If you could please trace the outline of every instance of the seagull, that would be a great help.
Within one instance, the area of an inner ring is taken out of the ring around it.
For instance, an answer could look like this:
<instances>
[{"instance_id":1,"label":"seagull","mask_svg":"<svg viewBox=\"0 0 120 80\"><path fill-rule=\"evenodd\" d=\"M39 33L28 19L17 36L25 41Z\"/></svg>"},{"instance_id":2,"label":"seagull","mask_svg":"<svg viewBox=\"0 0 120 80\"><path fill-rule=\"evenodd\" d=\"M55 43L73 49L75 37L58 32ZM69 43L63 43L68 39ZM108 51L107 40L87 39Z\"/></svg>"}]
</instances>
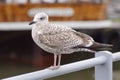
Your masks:
<instances>
[{"instance_id":1,"label":"seagull","mask_svg":"<svg viewBox=\"0 0 120 80\"><path fill-rule=\"evenodd\" d=\"M94 41L93 38L88 35L84 33L78 32L74 30L70 27L62 25L54 24L50 23L48 18L49 18L47 14L43 12L41 12L37 13L34 17L33 22L32 20L29 24L32 28L32 32L31 30L33 40L39 47L46 51L50 53L53 53L54 55L54 62L52 66L51 65L50 69L54 70L59 68L60 67L61 59L61 55L64 54L68 54L80 51L93 52L93 53L97 52L91 49L94 48L92 49L97 48L110 47L113 45L100 43Z\"/></svg>"}]
</instances>

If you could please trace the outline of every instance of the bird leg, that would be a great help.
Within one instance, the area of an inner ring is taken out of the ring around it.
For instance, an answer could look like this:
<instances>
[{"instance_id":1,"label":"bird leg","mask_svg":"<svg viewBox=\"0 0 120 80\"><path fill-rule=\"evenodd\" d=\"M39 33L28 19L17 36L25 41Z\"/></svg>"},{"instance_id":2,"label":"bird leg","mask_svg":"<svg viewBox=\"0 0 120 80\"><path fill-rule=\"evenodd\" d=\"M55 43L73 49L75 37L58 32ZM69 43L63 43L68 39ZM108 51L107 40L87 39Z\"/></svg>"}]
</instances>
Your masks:
<instances>
[{"instance_id":1,"label":"bird leg","mask_svg":"<svg viewBox=\"0 0 120 80\"><path fill-rule=\"evenodd\" d=\"M60 68L61 58L61 54L59 54L58 57L58 65Z\"/></svg>"},{"instance_id":2,"label":"bird leg","mask_svg":"<svg viewBox=\"0 0 120 80\"><path fill-rule=\"evenodd\" d=\"M61 59L61 54L54 54L54 62L53 66L50 67L51 70L54 70L59 68L60 67ZM58 58L58 65L57 62L57 56Z\"/></svg>"}]
</instances>

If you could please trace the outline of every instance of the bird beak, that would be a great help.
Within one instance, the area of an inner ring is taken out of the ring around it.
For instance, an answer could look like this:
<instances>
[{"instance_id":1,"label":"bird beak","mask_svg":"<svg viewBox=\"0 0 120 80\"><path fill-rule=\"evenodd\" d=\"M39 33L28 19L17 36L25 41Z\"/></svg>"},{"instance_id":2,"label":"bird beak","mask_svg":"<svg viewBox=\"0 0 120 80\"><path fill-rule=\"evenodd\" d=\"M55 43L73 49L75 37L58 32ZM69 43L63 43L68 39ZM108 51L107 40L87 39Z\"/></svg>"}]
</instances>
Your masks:
<instances>
[{"instance_id":1,"label":"bird beak","mask_svg":"<svg viewBox=\"0 0 120 80\"><path fill-rule=\"evenodd\" d=\"M30 25L35 24L37 22L33 21L28 24Z\"/></svg>"}]
</instances>

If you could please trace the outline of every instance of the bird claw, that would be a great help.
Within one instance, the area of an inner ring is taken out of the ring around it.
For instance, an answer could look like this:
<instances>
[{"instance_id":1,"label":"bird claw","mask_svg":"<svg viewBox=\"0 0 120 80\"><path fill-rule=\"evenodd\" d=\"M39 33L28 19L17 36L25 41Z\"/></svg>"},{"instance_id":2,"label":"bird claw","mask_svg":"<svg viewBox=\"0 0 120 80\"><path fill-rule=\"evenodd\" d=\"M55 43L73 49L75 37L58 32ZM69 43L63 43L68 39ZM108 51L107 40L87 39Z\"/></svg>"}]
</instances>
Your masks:
<instances>
[{"instance_id":1,"label":"bird claw","mask_svg":"<svg viewBox=\"0 0 120 80\"><path fill-rule=\"evenodd\" d=\"M61 67L59 66L52 66L48 68L51 70L55 70Z\"/></svg>"}]
</instances>

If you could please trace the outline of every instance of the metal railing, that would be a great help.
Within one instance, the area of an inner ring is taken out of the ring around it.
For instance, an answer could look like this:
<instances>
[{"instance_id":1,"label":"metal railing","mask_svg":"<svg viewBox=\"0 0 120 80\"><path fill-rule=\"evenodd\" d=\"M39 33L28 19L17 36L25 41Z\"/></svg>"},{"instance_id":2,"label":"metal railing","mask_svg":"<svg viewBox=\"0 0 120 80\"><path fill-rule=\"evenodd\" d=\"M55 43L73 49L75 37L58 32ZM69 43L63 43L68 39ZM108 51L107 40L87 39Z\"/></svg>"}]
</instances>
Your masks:
<instances>
[{"instance_id":1,"label":"metal railing","mask_svg":"<svg viewBox=\"0 0 120 80\"><path fill-rule=\"evenodd\" d=\"M55 70L46 69L42 70L29 73L16 76L8 78L7 78L1 80L42 80L57 76L63 75L66 74L73 72L79 71L85 69L93 67L95 67L95 80L112 80L113 77L112 76L113 71L112 66L113 66L113 62L120 60L120 52L114 53L112 54L111 52L107 51L100 51L95 54L95 58L93 58L85 60L72 63L61 66L59 69Z\"/></svg>"}]
</instances>

